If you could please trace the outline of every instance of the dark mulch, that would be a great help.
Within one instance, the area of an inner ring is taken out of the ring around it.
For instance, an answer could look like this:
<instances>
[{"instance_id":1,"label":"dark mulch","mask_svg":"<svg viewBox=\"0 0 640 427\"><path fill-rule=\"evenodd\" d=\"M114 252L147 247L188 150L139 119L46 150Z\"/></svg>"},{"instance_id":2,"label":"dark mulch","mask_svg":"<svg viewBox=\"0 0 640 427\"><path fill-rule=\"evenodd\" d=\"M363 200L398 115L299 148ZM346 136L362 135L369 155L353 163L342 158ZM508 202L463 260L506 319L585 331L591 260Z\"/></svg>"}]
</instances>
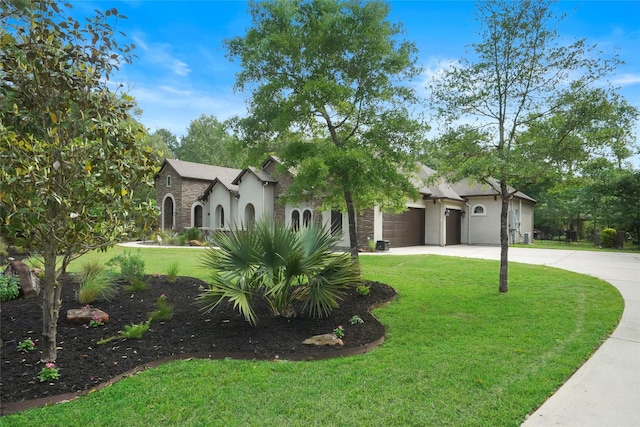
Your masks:
<instances>
[{"instance_id":1,"label":"dark mulch","mask_svg":"<svg viewBox=\"0 0 640 427\"><path fill-rule=\"evenodd\" d=\"M198 357L235 357L239 358L304 360L340 356L365 351L384 337L384 328L369 312L371 307L393 300L396 291L387 285L371 282L371 293L365 297L360 296L355 289L351 290L331 317L323 319L311 319L301 315L292 319L270 316L266 308L260 308L258 326L252 327L235 311L226 305L209 314L202 313L196 299L204 282L190 277L179 277L175 283L169 283L166 278L148 276L148 290L129 294L120 287L118 296L114 301L91 304L110 314L110 322L100 327L88 328L68 322L65 315L68 309L80 307L75 298L77 286L71 277L65 277L62 306L58 323L58 355L56 363L60 370L60 380L50 383L41 383L37 377L42 366L39 350L42 330L40 298L12 300L1 304L1 358L0 401L4 404L89 390L127 372L160 359L198 353ZM117 334L126 324L143 322L156 307L156 300L163 293L175 309L172 320L152 323L150 328L140 340L115 341L102 345L97 344L98 340ZM314 335L330 333L340 324L345 329L344 346L314 346L302 344L303 340ZM16 346L27 337L36 341L36 350L24 353L17 351ZM348 319L357 314L364 320L364 324L351 325Z\"/></svg>"}]
</instances>

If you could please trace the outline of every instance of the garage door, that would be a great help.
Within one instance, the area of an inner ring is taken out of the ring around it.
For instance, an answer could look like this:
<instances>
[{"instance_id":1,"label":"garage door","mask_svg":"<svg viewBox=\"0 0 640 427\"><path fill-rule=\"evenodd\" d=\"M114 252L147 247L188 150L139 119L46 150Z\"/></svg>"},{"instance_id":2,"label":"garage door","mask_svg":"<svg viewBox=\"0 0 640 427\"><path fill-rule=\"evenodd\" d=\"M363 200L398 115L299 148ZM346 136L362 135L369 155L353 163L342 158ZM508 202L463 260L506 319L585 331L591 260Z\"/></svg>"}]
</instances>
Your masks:
<instances>
[{"instance_id":1,"label":"garage door","mask_svg":"<svg viewBox=\"0 0 640 427\"><path fill-rule=\"evenodd\" d=\"M461 216L462 210L449 209L446 218L446 245L457 245L461 244Z\"/></svg>"},{"instance_id":2,"label":"garage door","mask_svg":"<svg viewBox=\"0 0 640 427\"><path fill-rule=\"evenodd\" d=\"M415 208L409 208L408 211L398 214L383 214L383 239L389 241L391 247L399 247L424 245L425 223L425 209Z\"/></svg>"}]
</instances>

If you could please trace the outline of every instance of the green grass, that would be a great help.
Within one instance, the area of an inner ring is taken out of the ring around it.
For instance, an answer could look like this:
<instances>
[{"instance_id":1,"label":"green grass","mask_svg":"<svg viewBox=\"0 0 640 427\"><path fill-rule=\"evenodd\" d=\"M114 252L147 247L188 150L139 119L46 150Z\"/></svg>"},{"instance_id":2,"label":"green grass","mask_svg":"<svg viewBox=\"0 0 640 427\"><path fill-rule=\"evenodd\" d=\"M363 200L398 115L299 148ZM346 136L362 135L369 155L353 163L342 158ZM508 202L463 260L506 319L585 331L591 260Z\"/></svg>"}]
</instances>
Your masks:
<instances>
[{"instance_id":1,"label":"green grass","mask_svg":"<svg viewBox=\"0 0 640 427\"><path fill-rule=\"evenodd\" d=\"M115 425L125 420L130 426L184 425L239 426L357 426L385 425L412 426L519 426L526 415L543 403L592 353L617 325L624 304L617 290L599 279L547 267L511 263L510 293L498 294L498 262L433 256L361 257L363 276L389 284L399 290L397 300L374 311L389 333L383 346L364 355L312 362L209 360L177 361L146 371L70 403L32 410L2 418L2 425ZM197 267L197 251L148 249L141 251L150 273L156 270L149 259L180 259L194 267L181 267L182 273L205 278L207 273Z\"/></svg>"},{"instance_id":2,"label":"green grass","mask_svg":"<svg viewBox=\"0 0 640 427\"><path fill-rule=\"evenodd\" d=\"M638 252L638 246L627 240L624 245L624 249L606 248L595 248L593 242L589 241L570 242L568 243L563 240L560 241L556 240L536 240L533 244L526 245L524 244L517 244L512 246L516 247L546 249L580 250L591 251L628 252Z\"/></svg>"}]
</instances>

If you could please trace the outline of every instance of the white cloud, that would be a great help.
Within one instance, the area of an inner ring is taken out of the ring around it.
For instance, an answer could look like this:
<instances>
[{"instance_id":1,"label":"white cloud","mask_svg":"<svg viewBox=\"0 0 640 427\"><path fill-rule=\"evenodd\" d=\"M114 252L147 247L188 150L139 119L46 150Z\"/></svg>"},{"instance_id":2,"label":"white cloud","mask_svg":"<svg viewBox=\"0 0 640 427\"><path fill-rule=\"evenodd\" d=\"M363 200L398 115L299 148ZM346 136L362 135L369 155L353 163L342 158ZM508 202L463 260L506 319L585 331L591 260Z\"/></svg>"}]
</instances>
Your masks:
<instances>
[{"instance_id":1,"label":"white cloud","mask_svg":"<svg viewBox=\"0 0 640 427\"><path fill-rule=\"evenodd\" d=\"M147 43L144 39L144 35L138 34L132 37L135 43L140 50L138 54L140 62L150 62L150 63L168 70L175 75L184 77L190 74L191 70L188 64L172 54L172 46L165 43Z\"/></svg>"},{"instance_id":2,"label":"white cloud","mask_svg":"<svg viewBox=\"0 0 640 427\"><path fill-rule=\"evenodd\" d=\"M634 85L640 83L640 74L626 73L622 73L624 74L619 74L615 76L612 80L613 83L617 85L624 86Z\"/></svg>"}]
</instances>

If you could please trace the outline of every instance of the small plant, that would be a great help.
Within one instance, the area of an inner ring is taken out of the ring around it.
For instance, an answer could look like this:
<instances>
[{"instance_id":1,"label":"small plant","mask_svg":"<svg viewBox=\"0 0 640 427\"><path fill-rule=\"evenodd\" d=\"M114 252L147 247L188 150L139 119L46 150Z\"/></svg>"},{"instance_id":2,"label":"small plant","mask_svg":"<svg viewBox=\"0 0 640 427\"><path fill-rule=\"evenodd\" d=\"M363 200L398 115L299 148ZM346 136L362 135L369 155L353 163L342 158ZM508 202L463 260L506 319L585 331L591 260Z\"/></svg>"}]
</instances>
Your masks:
<instances>
[{"instance_id":1,"label":"small plant","mask_svg":"<svg viewBox=\"0 0 640 427\"><path fill-rule=\"evenodd\" d=\"M101 340L96 343L100 345L119 339L140 339L143 335L149 328L151 320L148 320L144 322L139 324L132 324L124 326L124 331L119 331L118 335L106 338Z\"/></svg>"},{"instance_id":2,"label":"small plant","mask_svg":"<svg viewBox=\"0 0 640 427\"><path fill-rule=\"evenodd\" d=\"M170 283L175 283L176 280L178 276L179 267L179 263L177 261L173 261L175 262L170 263L167 269L167 278Z\"/></svg>"},{"instance_id":3,"label":"small plant","mask_svg":"<svg viewBox=\"0 0 640 427\"><path fill-rule=\"evenodd\" d=\"M25 352L35 350L35 342L30 338L24 340L18 344L17 349L18 351Z\"/></svg>"},{"instance_id":4,"label":"small plant","mask_svg":"<svg viewBox=\"0 0 640 427\"><path fill-rule=\"evenodd\" d=\"M373 239L369 239L368 242L369 251L371 252L375 252L376 249L376 245L374 240Z\"/></svg>"},{"instance_id":5,"label":"small plant","mask_svg":"<svg viewBox=\"0 0 640 427\"><path fill-rule=\"evenodd\" d=\"M158 321L163 321L170 320L173 316L173 308L168 302L166 297L163 293L157 300L157 309L150 313L149 320Z\"/></svg>"},{"instance_id":6,"label":"small plant","mask_svg":"<svg viewBox=\"0 0 640 427\"><path fill-rule=\"evenodd\" d=\"M127 285L125 285L124 290L128 292L138 292L146 290L148 287L147 283L143 280L137 280L137 279Z\"/></svg>"},{"instance_id":7,"label":"small plant","mask_svg":"<svg viewBox=\"0 0 640 427\"><path fill-rule=\"evenodd\" d=\"M40 370L39 377L40 382L43 382L56 380L60 378L59 370L54 363L48 363L44 364L46 365Z\"/></svg>"},{"instance_id":8,"label":"small plant","mask_svg":"<svg viewBox=\"0 0 640 427\"><path fill-rule=\"evenodd\" d=\"M360 324L364 324L364 320L358 315L353 315L349 320L349 322L351 325Z\"/></svg>"},{"instance_id":9,"label":"small plant","mask_svg":"<svg viewBox=\"0 0 640 427\"><path fill-rule=\"evenodd\" d=\"M104 325L98 314L94 314L92 317L92 318L89 323L89 326L93 328L95 328Z\"/></svg>"},{"instance_id":10,"label":"small plant","mask_svg":"<svg viewBox=\"0 0 640 427\"><path fill-rule=\"evenodd\" d=\"M0 301L8 301L17 298L19 294L19 280L16 276L9 274L0 274Z\"/></svg>"},{"instance_id":11,"label":"small plant","mask_svg":"<svg viewBox=\"0 0 640 427\"><path fill-rule=\"evenodd\" d=\"M131 283L143 281L144 276L145 264L139 251L135 254L131 254L127 251L122 254L112 258L107 262L107 266L116 265L120 267L122 278L127 282Z\"/></svg>"},{"instance_id":12,"label":"small plant","mask_svg":"<svg viewBox=\"0 0 640 427\"><path fill-rule=\"evenodd\" d=\"M333 333L335 337L339 338L343 338L344 336L344 330L342 326L339 326L333 330Z\"/></svg>"},{"instance_id":13,"label":"small plant","mask_svg":"<svg viewBox=\"0 0 640 427\"><path fill-rule=\"evenodd\" d=\"M78 302L82 304L88 304L98 300L108 301L114 298L117 292L115 287L114 278L112 273L103 269L93 269L86 272L83 272L80 277L80 286L77 297Z\"/></svg>"},{"instance_id":14,"label":"small plant","mask_svg":"<svg viewBox=\"0 0 640 427\"><path fill-rule=\"evenodd\" d=\"M356 288L357 293L362 296L366 296L369 295L370 291L370 286L366 285L361 285Z\"/></svg>"}]
</instances>

